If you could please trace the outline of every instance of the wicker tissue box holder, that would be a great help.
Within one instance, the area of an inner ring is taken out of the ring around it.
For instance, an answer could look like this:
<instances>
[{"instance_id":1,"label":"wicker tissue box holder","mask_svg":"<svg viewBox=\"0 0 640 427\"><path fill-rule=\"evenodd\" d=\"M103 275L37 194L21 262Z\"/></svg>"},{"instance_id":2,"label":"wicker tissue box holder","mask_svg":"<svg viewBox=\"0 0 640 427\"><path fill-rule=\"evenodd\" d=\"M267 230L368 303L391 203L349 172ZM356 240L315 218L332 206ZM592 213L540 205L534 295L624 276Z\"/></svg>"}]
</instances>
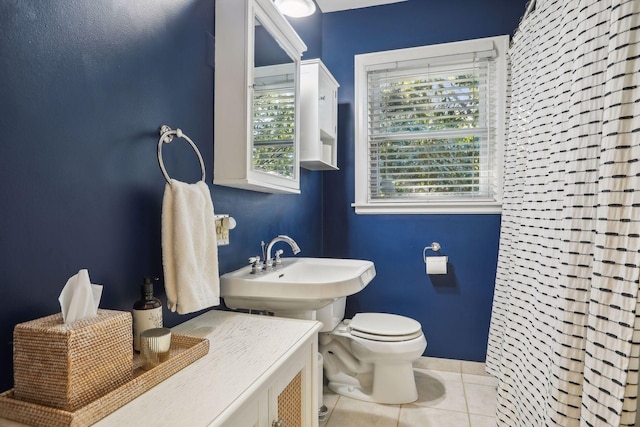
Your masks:
<instances>
[{"instance_id":1,"label":"wicker tissue box holder","mask_svg":"<svg viewBox=\"0 0 640 427\"><path fill-rule=\"evenodd\" d=\"M14 395L16 399L22 400L68 411L74 411L130 381L133 377L132 324L131 314L127 312L99 309L97 316L64 324L60 313L16 325L14 329Z\"/></svg>"}]
</instances>

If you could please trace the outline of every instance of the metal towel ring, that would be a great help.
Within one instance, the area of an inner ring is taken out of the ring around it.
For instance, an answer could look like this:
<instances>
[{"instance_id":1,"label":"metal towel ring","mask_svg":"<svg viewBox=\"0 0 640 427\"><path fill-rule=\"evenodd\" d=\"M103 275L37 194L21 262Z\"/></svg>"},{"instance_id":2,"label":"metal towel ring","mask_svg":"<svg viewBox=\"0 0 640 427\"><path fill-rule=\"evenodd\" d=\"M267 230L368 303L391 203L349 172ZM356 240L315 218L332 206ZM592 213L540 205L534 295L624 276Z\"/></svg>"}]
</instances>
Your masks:
<instances>
[{"instance_id":1,"label":"metal towel ring","mask_svg":"<svg viewBox=\"0 0 640 427\"><path fill-rule=\"evenodd\" d=\"M182 138L188 142L197 155L200 165L202 173L202 181L205 181L206 177L204 162L200 153L197 147L192 140L179 129L173 130L168 125L163 125L160 129L159 133L161 134L158 144L157 155L159 166L166 181L170 184L171 179L168 174L163 163L162 156L162 147L163 143L172 143L174 135L175 137Z\"/></svg>"}]
</instances>

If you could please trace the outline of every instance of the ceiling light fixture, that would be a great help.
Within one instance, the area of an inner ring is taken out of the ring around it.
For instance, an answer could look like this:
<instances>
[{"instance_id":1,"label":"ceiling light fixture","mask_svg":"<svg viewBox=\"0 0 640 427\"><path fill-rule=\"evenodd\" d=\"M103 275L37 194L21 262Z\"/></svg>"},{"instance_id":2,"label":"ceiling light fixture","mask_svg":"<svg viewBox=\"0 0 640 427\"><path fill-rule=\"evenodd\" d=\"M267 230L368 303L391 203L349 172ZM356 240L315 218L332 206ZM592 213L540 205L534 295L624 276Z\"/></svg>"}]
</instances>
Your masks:
<instances>
[{"instance_id":1,"label":"ceiling light fixture","mask_svg":"<svg viewBox=\"0 0 640 427\"><path fill-rule=\"evenodd\" d=\"M313 14L316 10L316 6L313 0L274 0L276 7L280 10L282 14L292 17L305 17Z\"/></svg>"}]
</instances>

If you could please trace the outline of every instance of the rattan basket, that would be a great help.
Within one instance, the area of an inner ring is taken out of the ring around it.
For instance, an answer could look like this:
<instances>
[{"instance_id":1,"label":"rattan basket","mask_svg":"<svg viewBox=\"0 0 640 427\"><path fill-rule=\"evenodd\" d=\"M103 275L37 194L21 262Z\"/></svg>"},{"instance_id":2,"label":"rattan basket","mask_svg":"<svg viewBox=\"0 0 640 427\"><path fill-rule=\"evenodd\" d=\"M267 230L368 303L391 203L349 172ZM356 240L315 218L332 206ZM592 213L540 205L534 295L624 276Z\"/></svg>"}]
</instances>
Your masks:
<instances>
[{"instance_id":1,"label":"rattan basket","mask_svg":"<svg viewBox=\"0 0 640 427\"><path fill-rule=\"evenodd\" d=\"M83 427L90 426L113 412L208 353L209 349L209 343L207 339L172 334L169 360L148 371L142 370L139 355L133 355L133 379L120 387L86 405L73 412L66 411L17 399L13 389L0 394L0 417L36 427ZM137 420L132 420L133 424L144 424Z\"/></svg>"},{"instance_id":2,"label":"rattan basket","mask_svg":"<svg viewBox=\"0 0 640 427\"><path fill-rule=\"evenodd\" d=\"M130 381L133 376L132 323L130 312L107 310L98 310L97 316L66 324L63 323L61 313L16 325L14 329L14 398L67 411L74 411Z\"/></svg>"}]
</instances>

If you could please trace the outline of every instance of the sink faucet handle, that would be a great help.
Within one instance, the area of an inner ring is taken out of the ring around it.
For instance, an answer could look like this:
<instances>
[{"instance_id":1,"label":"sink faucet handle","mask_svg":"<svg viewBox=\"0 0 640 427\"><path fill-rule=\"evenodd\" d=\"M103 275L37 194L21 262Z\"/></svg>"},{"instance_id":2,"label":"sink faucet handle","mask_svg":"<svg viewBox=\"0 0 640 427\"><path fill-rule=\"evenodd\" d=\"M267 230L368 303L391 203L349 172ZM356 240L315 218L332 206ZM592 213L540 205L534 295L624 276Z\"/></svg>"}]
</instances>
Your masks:
<instances>
[{"instance_id":1,"label":"sink faucet handle","mask_svg":"<svg viewBox=\"0 0 640 427\"><path fill-rule=\"evenodd\" d=\"M276 266L278 266L282 264L282 261L280 257L283 253L284 252L281 248L280 250L276 250L275 255L275 259L274 261Z\"/></svg>"},{"instance_id":2,"label":"sink faucet handle","mask_svg":"<svg viewBox=\"0 0 640 427\"><path fill-rule=\"evenodd\" d=\"M250 257L248 260L252 268L250 273L254 274L259 272L262 271L263 267L263 263L261 262L261 258L258 256L253 256L255 257Z\"/></svg>"}]
</instances>

